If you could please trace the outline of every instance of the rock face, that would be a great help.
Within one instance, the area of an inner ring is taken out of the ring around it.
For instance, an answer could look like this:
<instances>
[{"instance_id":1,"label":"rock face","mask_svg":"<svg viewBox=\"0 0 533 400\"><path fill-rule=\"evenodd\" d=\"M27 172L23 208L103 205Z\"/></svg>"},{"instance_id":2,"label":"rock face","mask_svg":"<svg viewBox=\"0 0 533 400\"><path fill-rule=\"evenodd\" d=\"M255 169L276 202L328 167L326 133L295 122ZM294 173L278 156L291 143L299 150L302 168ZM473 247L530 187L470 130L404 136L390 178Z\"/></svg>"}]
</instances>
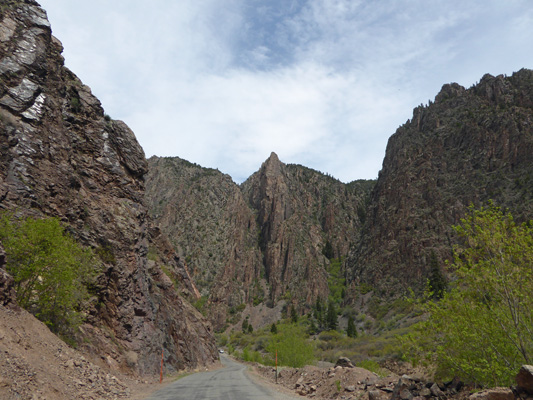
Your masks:
<instances>
[{"instance_id":1,"label":"rock face","mask_svg":"<svg viewBox=\"0 0 533 400\"><path fill-rule=\"evenodd\" d=\"M158 222L161 229L170 239L172 244L182 259L186 261L195 282L204 297L210 297L206 311L216 327L220 329L226 324L227 309L236 307L243 303L252 302L254 298L263 300L265 283L261 276L262 265L260 252L257 243L257 227L253 212L247 205L239 188L229 177L216 170L201 167L178 158L165 158L151 157L149 161L150 168L146 178L147 186L146 198L150 208L150 213Z\"/></svg>"},{"instance_id":2,"label":"rock face","mask_svg":"<svg viewBox=\"0 0 533 400\"><path fill-rule=\"evenodd\" d=\"M11 307L16 306L16 300L14 286L13 278L5 271L5 266L6 262L5 257L5 252L3 248L0 243L0 305L6 307Z\"/></svg>"},{"instance_id":3,"label":"rock face","mask_svg":"<svg viewBox=\"0 0 533 400\"><path fill-rule=\"evenodd\" d=\"M458 223L471 203L479 207L491 199L499 206L507 207L519 222L533 218L533 176L530 169L533 164L533 70L521 70L510 77L485 75L478 84L469 89L453 84L445 84L433 103L415 108L412 119L398 129L389 140L381 172L371 198L367 219L359 245L351 254L346 264L348 278L354 287L363 282L369 284L381 293L397 294L411 287L420 291L428 278L431 253L435 253L441 265L451 257L451 249L455 239L451 226Z\"/></svg>"},{"instance_id":4,"label":"rock face","mask_svg":"<svg viewBox=\"0 0 533 400\"><path fill-rule=\"evenodd\" d=\"M230 178L216 170L204 168L177 158L150 158L147 179L147 201L151 214L157 221L161 230L166 233L179 254L185 259L194 280L204 296L209 297L207 311L216 328L221 329L229 322L227 314L247 304L258 304L264 302L271 306L284 299L303 312L318 298L326 299L328 295L327 269L329 262L323 251L329 242L331 257L343 257L357 240L367 200L373 181L361 181L346 185L321 173L301 166L283 164L273 152L262 168L239 187Z\"/></svg>"},{"instance_id":5,"label":"rock face","mask_svg":"<svg viewBox=\"0 0 533 400\"><path fill-rule=\"evenodd\" d=\"M60 42L52 36L46 14L34 1L11 1L3 6L0 28L0 208L37 216L57 216L65 223L70 233L83 244L94 248L104 266L84 330L98 351L105 351L113 360L110 364L122 367L132 367L141 373L156 372L162 347L168 364L178 369L212 362L217 355L210 327L199 313L178 295L174 285L160 267L163 262L177 276L181 276L180 290L194 297L194 285L188 279L184 264L172 251L160 256L160 263L149 262L147 255L151 244L156 242L144 202L144 176L148 169L144 154L128 125L105 116L100 103L73 73L64 67ZM127 352L134 355L135 363L128 363L125 356Z\"/></svg>"},{"instance_id":6,"label":"rock face","mask_svg":"<svg viewBox=\"0 0 533 400\"><path fill-rule=\"evenodd\" d=\"M297 165L284 165L273 152L257 172L242 184L242 190L250 205L256 211L258 227L260 231L259 243L263 256L266 276L271 289L270 298L275 301L285 296L294 296L300 304L312 304L318 296L324 300L328 294L326 266L329 262L323 253L328 241L331 245L332 256L337 258L346 255L351 245L357 242L360 233L361 221L357 214L358 207L364 207L366 197L373 182L362 182L360 187L357 183L346 185L330 177L305 167Z\"/></svg>"},{"instance_id":7,"label":"rock face","mask_svg":"<svg viewBox=\"0 0 533 400\"><path fill-rule=\"evenodd\" d=\"M516 377L517 386L521 390L529 394L529 395L533 395L533 365L523 365L520 370Z\"/></svg>"}]
</instances>

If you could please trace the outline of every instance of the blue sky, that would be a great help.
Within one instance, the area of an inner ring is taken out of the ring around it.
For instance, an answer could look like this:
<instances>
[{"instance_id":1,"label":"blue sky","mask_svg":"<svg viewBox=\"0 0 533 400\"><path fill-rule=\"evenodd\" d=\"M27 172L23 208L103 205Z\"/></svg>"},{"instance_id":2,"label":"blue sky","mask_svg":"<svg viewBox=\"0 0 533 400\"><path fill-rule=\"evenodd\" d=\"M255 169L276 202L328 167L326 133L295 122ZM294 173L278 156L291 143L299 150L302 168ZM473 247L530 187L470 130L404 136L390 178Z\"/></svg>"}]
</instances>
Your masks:
<instances>
[{"instance_id":1,"label":"blue sky","mask_svg":"<svg viewBox=\"0 0 533 400\"><path fill-rule=\"evenodd\" d=\"M365 178L376 178L381 167L388 138L412 115L412 109L433 99L444 83L455 82L469 88L486 73L508 75L524 67L533 69L533 3L529 0L350 0L113 0L92 0L88 2L65 0L39 0L49 17L54 35L64 44L66 64L99 98L108 114L127 123L134 131L147 156L178 156L206 167L218 168L239 183L256 171L273 150L284 163L297 163L328 173L345 182Z\"/></svg>"}]
</instances>

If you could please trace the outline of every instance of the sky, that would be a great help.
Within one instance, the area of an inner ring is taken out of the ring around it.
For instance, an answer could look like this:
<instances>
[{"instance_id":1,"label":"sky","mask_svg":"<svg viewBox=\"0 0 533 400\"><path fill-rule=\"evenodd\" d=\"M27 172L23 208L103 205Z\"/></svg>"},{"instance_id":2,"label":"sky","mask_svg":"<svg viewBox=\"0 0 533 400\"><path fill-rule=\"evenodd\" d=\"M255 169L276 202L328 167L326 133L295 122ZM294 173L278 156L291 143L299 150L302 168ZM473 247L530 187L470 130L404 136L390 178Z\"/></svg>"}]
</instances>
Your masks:
<instances>
[{"instance_id":1,"label":"sky","mask_svg":"<svg viewBox=\"0 0 533 400\"><path fill-rule=\"evenodd\" d=\"M92 91L112 118L125 121L135 133L147 156L177 156L205 167L217 168L239 184L256 171L273 151L284 163L300 164L331 175L344 182L376 178L382 165L388 138L411 117L413 108L434 99L443 84L453 82L469 87L478 82L485 73L510 75L522 68L533 68L533 0L112 0L38 0L48 14L53 34L63 43L65 63Z\"/></svg>"}]
</instances>

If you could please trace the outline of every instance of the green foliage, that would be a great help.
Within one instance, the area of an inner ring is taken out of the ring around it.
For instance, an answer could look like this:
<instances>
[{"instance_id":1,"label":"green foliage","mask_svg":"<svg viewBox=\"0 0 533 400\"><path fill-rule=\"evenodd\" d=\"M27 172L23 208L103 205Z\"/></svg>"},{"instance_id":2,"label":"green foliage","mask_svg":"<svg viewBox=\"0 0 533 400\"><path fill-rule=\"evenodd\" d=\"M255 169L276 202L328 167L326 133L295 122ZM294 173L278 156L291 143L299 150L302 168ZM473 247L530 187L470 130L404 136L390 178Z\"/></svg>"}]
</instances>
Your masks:
<instances>
[{"instance_id":1,"label":"green foliage","mask_svg":"<svg viewBox=\"0 0 533 400\"><path fill-rule=\"evenodd\" d=\"M348 320L347 329L346 333L348 337L353 338L357 336L356 326L355 325L354 318L351 316L349 316Z\"/></svg>"},{"instance_id":2,"label":"green foliage","mask_svg":"<svg viewBox=\"0 0 533 400\"><path fill-rule=\"evenodd\" d=\"M315 330L316 331L317 331L324 328L325 327L326 315L326 311L324 306L319 298L318 299L317 297L316 302L314 309L314 316L316 320L316 326L314 326Z\"/></svg>"},{"instance_id":3,"label":"green foliage","mask_svg":"<svg viewBox=\"0 0 533 400\"><path fill-rule=\"evenodd\" d=\"M240 312L244 311L245 307L246 309L246 304L244 303L239 304L241 305L230 307L229 312L229 314L234 315Z\"/></svg>"},{"instance_id":4,"label":"green foliage","mask_svg":"<svg viewBox=\"0 0 533 400\"><path fill-rule=\"evenodd\" d=\"M357 367L363 368L376 374L381 377L387 376L387 372L381 367L377 361L369 359L365 359L357 363Z\"/></svg>"},{"instance_id":5,"label":"green foliage","mask_svg":"<svg viewBox=\"0 0 533 400\"><path fill-rule=\"evenodd\" d=\"M242 360L250 362L263 363L265 362L263 356L260 352L251 350L248 346L243 349L241 356Z\"/></svg>"},{"instance_id":6,"label":"green foliage","mask_svg":"<svg viewBox=\"0 0 533 400\"><path fill-rule=\"evenodd\" d=\"M66 233L57 218L38 219L29 217L21 220L16 219L9 214L4 213L0 215L0 239L6 252L8 272L14 277L18 303L48 325L55 333L68 334L82 322L80 308L83 302L88 299L87 285L92 283L96 273L94 266L95 260L91 251L82 247Z\"/></svg>"},{"instance_id":7,"label":"green foliage","mask_svg":"<svg viewBox=\"0 0 533 400\"><path fill-rule=\"evenodd\" d=\"M514 377L522 364L530 364L533 360L533 231L531 224L516 225L510 214L503 214L501 210L491 204L488 208L470 209L470 215L454 228L464 243L454 249L454 267L457 280L452 290L445 293L440 301L432 299L424 306L429 315L428 320L418 326L418 330L406 339L411 346L410 351L437 363L439 375L443 377L459 376L474 383L486 386L506 386L512 384Z\"/></svg>"},{"instance_id":8,"label":"green foliage","mask_svg":"<svg viewBox=\"0 0 533 400\"><path fill-rule=\"evenodd\" d=\"M116 264L116 259L112 248L110 244L106 244L96 248L95 251L96 254L102 261L103 262L107 264Z\"/></svg>"},{"instance_id":9,"label":"green foliage","mask_svg":"<svg viewBox=\"0 0 533 400\"><path fill-rule=\"evenodd\" d=\"M448 284L446 279L440 268L437 257L436 253L432 250L430 260L430 275L428 284L434 298L439 299L443 297L444 293L448 289Z\"/></svg>"},{"instance_id":10,"label":"green foliage","mask_svg":"<svg viewBox=\"0 0 533 400\"><path fill-rule=\"evenodd\" d=\"M337 313L336 309L335 304L334 302L330 300L328 306L327 314L326 319L326 325L327 329L332 330L336 330L337 328Z\"/></svg>"},{"instance_id":11,"label":"green foliage","mask_svg":"<svg viewBox=\"0 0 533 400\"><path fill-rule=\"evenodd\" d=\"M193 306L204 315L206 315L206 312L205 307L207 303L208 297L209 296L201 296L200 298L193 303Z\"/></svg>"},{"instance_id":12,"label":"green foliage","mask_svg":"<svg viewBox=\"0 0 533 400\"><path fill-rule=\"evenodd\" d=\"M291 307L291 322L293 323L297 323L298 321L298 315L296 310L293 304Z\"/></svg>"},{"instance_id":13,"label":"green foliage","mask_svg":"<svg viewBox=\"0 0 533 400\"><path fill-rule=\"evenodd\" d=\"M364 282L360 284L359 289L360 293L364 295L374 290L374 288L370 285Z\"/></svg>"},{"instance_id":14,"label":"green foliage","mask_svg":"<svg viewBox=\"0 0 533 400\"><path fill-rule=\"evenodd\" d=\"M300 368L314 362L314 350L313 346L307 339L308 337L303 326L292 324L279 324L278 329L278 334L272 335L266 349L273 358L277 349L277 352L279 365L283 365L291 367Z\"/></svg>"},{"instance_id":15,"label":"green foliage","mask_svg":"<svg viewBox=\"0 0 533 400\"><path fill-rule=\"evenodd\" d=\"M332 259L329 266L328 271L328 277L329 299L334 302L338 305L342 302L344 296L346 285L346 281L343 275L341 270L342 262L341 258L337 259Z\"/></svg>"},{"instance_id":16,"label":"green foliage","mask_svg":"<svg viewBox=\"0 0 533 400\"><path fill-rule=\"evenodd\" d=\"M319 334L316 343L316 355L318 359L335 363L339 357L344 356L349 358L355 363L370 359L376 361L392 358L399 358L401 354L402 348L397 336L406 334L407 328L403 328L384 332L384 333L378 336L373 336L361 334L354 338L351 338L337 331L324 331Z\"/></svg>"},{"instance_id":17,"label":"green foliage","mask_svg":"<svg viewBox=\"0 0 533 400\"><path fill-rule=\"evenodd\" d=\"M278 333L277 327L276 323L272 323L271 327L270 332L275 335L276 334Z\"/></svg>"},{"instance_id":18,"label":"green foliage","mask_svg":"<svg viewBox=\"0 0 533 400\"><path fill-rule=\"evenodd\" d=\"M149 246L147 256L148 260L154 261L158 261L159 259L158 251L156 247L154 246Z\"/></svg>"},{"instance_id":19,"label":"green foliage","mask_svg":"<svg viewBox=\"0 0 533 400\"><path fill-rule=\"evenodd\" d=\"M340 392L341 390L342 389L340 380L336 380L335 383L337 392Z\"/></svg>"}]
</instances>

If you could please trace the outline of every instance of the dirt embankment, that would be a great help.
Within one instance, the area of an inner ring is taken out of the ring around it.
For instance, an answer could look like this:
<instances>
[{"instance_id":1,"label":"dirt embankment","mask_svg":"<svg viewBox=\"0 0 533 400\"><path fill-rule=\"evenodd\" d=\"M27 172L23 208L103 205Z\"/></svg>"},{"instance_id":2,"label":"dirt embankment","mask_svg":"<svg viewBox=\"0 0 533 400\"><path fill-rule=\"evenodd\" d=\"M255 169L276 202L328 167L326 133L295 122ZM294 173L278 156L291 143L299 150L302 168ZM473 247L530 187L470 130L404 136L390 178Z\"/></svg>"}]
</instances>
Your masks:
<instances>
[{"instance_id":1,"label":"dirt embankment","mask_svg":"<svg viewBox=\"0 0 533 400\"><path fill-rule=\"evenodd\" d=\"M139 379L110 371L91 362L79 352L70 347L53 334L46 326L24 310L0 306L0 399L5 400L25 399L38 400L91 400L124 399L141 400L174 380L175 376L164 378L163 385L159 385L159 376Z\"/></svg>"}]
</instances>

